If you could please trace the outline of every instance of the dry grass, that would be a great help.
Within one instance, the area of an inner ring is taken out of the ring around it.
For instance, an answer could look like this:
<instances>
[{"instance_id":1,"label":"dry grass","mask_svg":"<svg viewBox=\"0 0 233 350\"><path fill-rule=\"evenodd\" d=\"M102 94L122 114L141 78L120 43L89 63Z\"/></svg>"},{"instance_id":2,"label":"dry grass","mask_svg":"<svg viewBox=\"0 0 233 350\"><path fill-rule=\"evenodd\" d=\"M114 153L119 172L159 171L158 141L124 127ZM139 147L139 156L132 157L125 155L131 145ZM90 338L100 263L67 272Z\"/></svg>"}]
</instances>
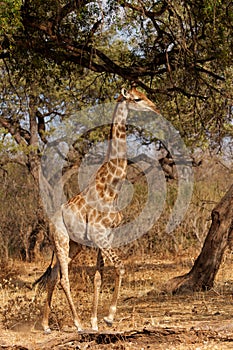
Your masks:
<instances>
[{"instance_id":1,"label":"dry grass","mask_svg":"<svg viewBox=\"0 0 233 350\"><path fill-rule=\"evenodd\" d=\"M190 269L199 253L208 229L211 210L225 192L231 180L228 172L218 165L206 162L195 172L195 191L185 219L179 227L170 235L166 235L164 229L176 192L176 185L168 184L167 208L147 235L120 251L126 267L126 275L124 279L115 324L110 330L102 320L106 314L113 290L113 266L106 265L104 283L99 308L99 334L88 333L81 335L73 331L73 325L68 305L60 286L56 288L50 322L53 332L49 335L44 335L40 325L44 295L35 298L35 291L31 289L31 283L44 271L48 264L46 257L38 265L17 260L9 261L9 257L18 256L13 254L22 247L17 226L13 231L15 216L10 219L7 210L2 208L2 222L6 224L0 232L0 252L7 262L7 267L1 266L0 275L0 349L95 349L140 350L144 349L181 350L219 350L232 349L233 333L232 317L233 313L232 297L233 285L232 269L233 265L232 254L227 251L217 276L214 288L210 291L185 295L170 295L163 293L163 285L171 278L187 273ZM92 301L95 253L86 248L72 265L70 275L72 294L80 316L87 330L90 326L90 313ZM141 208L146 192L142 182L136 188L132 204L135 210L127 214L135 215ZM5 242L5 237L14 237L9 242ZM25 207L29 207L25 198ZM11 204L6 204L11 210ZM29 224L24 222L25 228Z\"/></svg>"},{"instance_id":2,"label":"dry grass","mask_svg":"<svg viewBox=\"0 0 233 350\"><path fill-rule=\"evenodd\" d=\"M190 270L193 260L190 256L169 257L157 259L153 256L142 255L136 259L130 257L126 262L127 273L122 286L122 290L115 324L111 330L106 326L102 320L107 311L113 288L113 270L111 266L106 266L105 273L105 280L100 300L99 310L100 328L99 337L96 341L96 335L89 334L89 338L78 338L78 334L73 333L71 316L63 293L58 285L55 293L52 312L50 321L53 331L51 335L45 336L40 327L40 320L44 296L35 299L35 291L30 289L30 284L40 273L44 267L22 262L15 262L7 275L6 270L0 281L0 314L1 318L0 329L1 337L0 346L10 349L12 345L23 346L27 349L59 348L64 349L164 349L186 349L232 349L233 329L231 322L233 312L232 299L233 282L232 275L232 255L228 252L225 257L217 277L215 286L211 291L196 293L188 295L167 295L162 292L162 285L172 277L185 273ZM86 328L90 328L89 323L93 288L92 283L94 272L93 266L87 266L87 262L80 256L79 260L73 264L70 274L72 287L72 293L80 315ZM150 331L144 333L145 329Z\"/></svg>"}]
</instances>

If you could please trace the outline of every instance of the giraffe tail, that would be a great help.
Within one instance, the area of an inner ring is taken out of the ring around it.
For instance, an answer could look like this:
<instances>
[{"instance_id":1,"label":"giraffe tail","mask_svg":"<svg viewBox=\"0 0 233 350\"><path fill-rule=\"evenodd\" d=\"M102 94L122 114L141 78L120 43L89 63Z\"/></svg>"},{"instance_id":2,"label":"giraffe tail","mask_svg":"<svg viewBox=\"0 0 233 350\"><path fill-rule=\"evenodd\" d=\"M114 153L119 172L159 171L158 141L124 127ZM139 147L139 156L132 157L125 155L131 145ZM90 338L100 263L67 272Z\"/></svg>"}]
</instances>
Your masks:
<instances>
[{"instance_id":1,"label":"giraffe tail","mask_svg":"<svg viewBox=\"0 0 233 350\"><path fill-rule=\"evenodd\" d=\"M37 284L38 286L37 292L40 294L44 291L45 291L47 285L49 280L50 280L52 271L52 266L54 257L54 253L53 251L51 262L47 269L46 270L37 280L33 282L32 287L34 288Z\"/></svg>"}]
</instances>

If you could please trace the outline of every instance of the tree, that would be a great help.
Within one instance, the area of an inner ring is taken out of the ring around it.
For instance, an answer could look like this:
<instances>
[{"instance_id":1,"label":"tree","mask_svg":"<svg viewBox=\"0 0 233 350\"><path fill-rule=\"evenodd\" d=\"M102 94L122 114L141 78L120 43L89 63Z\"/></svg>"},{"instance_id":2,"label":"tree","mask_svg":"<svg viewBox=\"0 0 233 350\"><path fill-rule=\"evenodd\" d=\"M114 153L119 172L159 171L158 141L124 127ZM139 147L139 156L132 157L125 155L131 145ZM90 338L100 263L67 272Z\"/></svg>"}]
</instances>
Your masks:
<instances>
[{"instance_id":1,"label":"tree","mask_svg":"<svg viewBox=\"0 0 233 350\"><path fill-rule=\"evenodd\" d=\"M185 291L194 291L207 290L213 287L214 280L220 266L225 249L232 240L233 230L233 184L225 195L215 207L212 212L212 223L200 254L196 260L190 272L182 276L176 277L168 281L166 289L169 291L175 293Z\"/></svg>"},{"instance_id":2,"label":"tree","mask_svg":"<svg viewBox=\"0 0 233 350\"><path fill-rule=\"evenodd\" d=\"M195 146L206 145L214 147L223 145L224 139L229 136L232 129L230 121L232 117L231 101L232 97L231 83L232 79L232 37L231 33L232 13L231 0L181 1L162 0L158 1L109 1L103 4L97 1L72 1L65 3L61 1L35 1L25 0L21 8L19 0L13 3L7 0L3 14L4 22L2 33L2 47L0 57L17 69L30 81L33 71L44 75L44 82L48 82L48 76L56 75L58 81L62 77L74 74L86 79L86 70L93 72L93 81L89 79L89 98L96 103L96 90L90 87L99 84L98 97L102 101L107 99L112 90L126 81L135 81L161 105L164 116L170 120L190 145ZM51 67L49 75L46 65ZM83 97L81 91L75 95ZM13 13L14 22L10 25Z\"/></svg>"},{"instance_id":3,"label":"tree","mask_svg":"<svg viewBox=\"0 0 233 350\"><path fill-rule=\"evenodd\" d=\"M180 1L167 0L153 1L112 1L104 2L83 0L75 1L39 1L25 0L22 5L19 1L6 1L1 19L3 23L1 34L0 58L2 62L1 66L9 95L7 112L0 117L0 125L5 128L3 133L9 132L20 147L27 148L26 157L30 169L37 169L47 134L53 125L53 118L65 119L72 110L78 110L88 103L95 104L111 99L125 81L135 82L149 94L161 107L161 112L180 132L186 143L194 149L198 147L209 147L213 150L221 150L225 144L232 142L232 91L231 84L233 75L232 64L232 4L231 0ZM25 114L29 125L25 127Z\"/></svg>"},{"instance_id":4,"label":"tree","mask_svg":"<svg viewBox=\"0 0 233 350\"><path fill-rule=\"evenodd\" d=\"M60 66L70 64L72 70L88 69L100 76L118 76L124 80L135 81L149 93L154 94L159 104L166 106L162 112L178 126L181 133L194 143L198 139L199 144L208 138L210 143L220 143L225 136L229 134L229 120L233 111L229 108L232 95L230 84L232 77L231 58L232 46L231 26L232 20L231 2L227 0L219 1L210 0L202 1L143 1L109 1L102 5L97 1L71 1L67 3L60 1L35 1L25 0L21 8L15 5L15 21L18 25L15 30L4 30L0 57L14 61L19 65L29 66L33 69L38 68L31 63L44 61L54 62ZM12 5L8 11L8 18L12 13Z\"/></svg>"}]
</instances>

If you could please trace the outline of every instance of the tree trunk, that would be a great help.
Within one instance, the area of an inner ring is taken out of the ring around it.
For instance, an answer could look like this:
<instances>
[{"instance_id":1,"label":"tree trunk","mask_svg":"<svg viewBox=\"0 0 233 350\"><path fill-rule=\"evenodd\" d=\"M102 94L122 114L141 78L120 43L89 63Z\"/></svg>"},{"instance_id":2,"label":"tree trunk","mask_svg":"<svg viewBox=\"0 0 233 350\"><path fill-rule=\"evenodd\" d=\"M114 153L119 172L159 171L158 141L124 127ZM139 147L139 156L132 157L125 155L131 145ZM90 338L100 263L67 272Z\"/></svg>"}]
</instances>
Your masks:
<instances>
[{"instance_id":1,"label":"tree trunk","mask_svg":"<svg viewBox=\"0 0 233 350\"><path fill-rule=\"evenodd\" d=\"M214 280L220 266L224 252L228 244L231 243L233 234L233 184L231 187L212 211L212 223L206 238L201 252L189 273L185 274L186 275L176 277L168 281L166 285L166 291L174 293L188 291L194 291L207 290L213 287Z\"/></svg>"},{"instance_id":2,"label":"tree trunk","mask_svg":"<svg viewBox=\"0 0 233 350\"><path fill-rule=\"evenodd\" d=\"M30 172L34 179L36 187L38 191L37 216L37 222L35 226L31 227L31 231L27 234L26 240L28 241L26 255L26 261L33 261L38 255L39 244L41 244L43 240L41 235L44 231L44 237L45 239L45 234L48 229L48 224L47 219L44 213L44 209L43 205L42 200L39 193L39 178L40 164L41 160L39 152L39 145L37 113L38 109L38 96L34 92L34 87L32 82L31 91L29 97L29 113L30 131L30 135L29 146L31 147L30 151L28 155L28 164ZM35 249L37 252L36 254Z\"/></svg>"}]
</instances>

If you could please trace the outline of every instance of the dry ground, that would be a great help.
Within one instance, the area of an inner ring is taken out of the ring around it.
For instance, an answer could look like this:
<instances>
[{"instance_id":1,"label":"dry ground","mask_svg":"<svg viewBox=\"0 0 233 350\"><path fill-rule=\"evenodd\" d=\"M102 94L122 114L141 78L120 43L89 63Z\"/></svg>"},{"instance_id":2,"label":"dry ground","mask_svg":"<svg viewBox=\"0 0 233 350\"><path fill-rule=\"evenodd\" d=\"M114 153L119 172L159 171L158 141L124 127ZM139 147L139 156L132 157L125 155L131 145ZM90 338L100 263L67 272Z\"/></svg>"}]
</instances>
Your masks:
<instances>
[{"instance_id":1,"label":"dry ground","mask_svg":"<svg viewBox=\"0 0 233 350\"><path fill-rule=\"evenodd\" d=\"M52 334L44 335L39 322L41 314L43 295L35 299L35 291L30 289L31 282L38 277L49 262L43 261L39 267L34 263L12 262L11 268L0 272L0 349L126 349L159 349L168 350L177 349L181 350L218 349L233 349L233 307L232 303L233 281L232 269L233 265L232 255L228 251L217 276L215 288L210 291L184 295L169 295L162 292L163 284L171 278L189 271L195 257L187 256L168 256L159 259L155 256L138 255L136 259L132 256L126 260L126 276L123 283L116 321L110 330L101 319L107 312L113 286L112 267L107 266L105 270L105 279L99 307L99 333L88 332L92 297L92 284L94 269L82 255L71 268L71 276L72 292L79 312L87 331L79 335L72 327L72 322L67 304L62 291L58 285L55 294L51 322Z\"/></svg>"}]
</instances>

